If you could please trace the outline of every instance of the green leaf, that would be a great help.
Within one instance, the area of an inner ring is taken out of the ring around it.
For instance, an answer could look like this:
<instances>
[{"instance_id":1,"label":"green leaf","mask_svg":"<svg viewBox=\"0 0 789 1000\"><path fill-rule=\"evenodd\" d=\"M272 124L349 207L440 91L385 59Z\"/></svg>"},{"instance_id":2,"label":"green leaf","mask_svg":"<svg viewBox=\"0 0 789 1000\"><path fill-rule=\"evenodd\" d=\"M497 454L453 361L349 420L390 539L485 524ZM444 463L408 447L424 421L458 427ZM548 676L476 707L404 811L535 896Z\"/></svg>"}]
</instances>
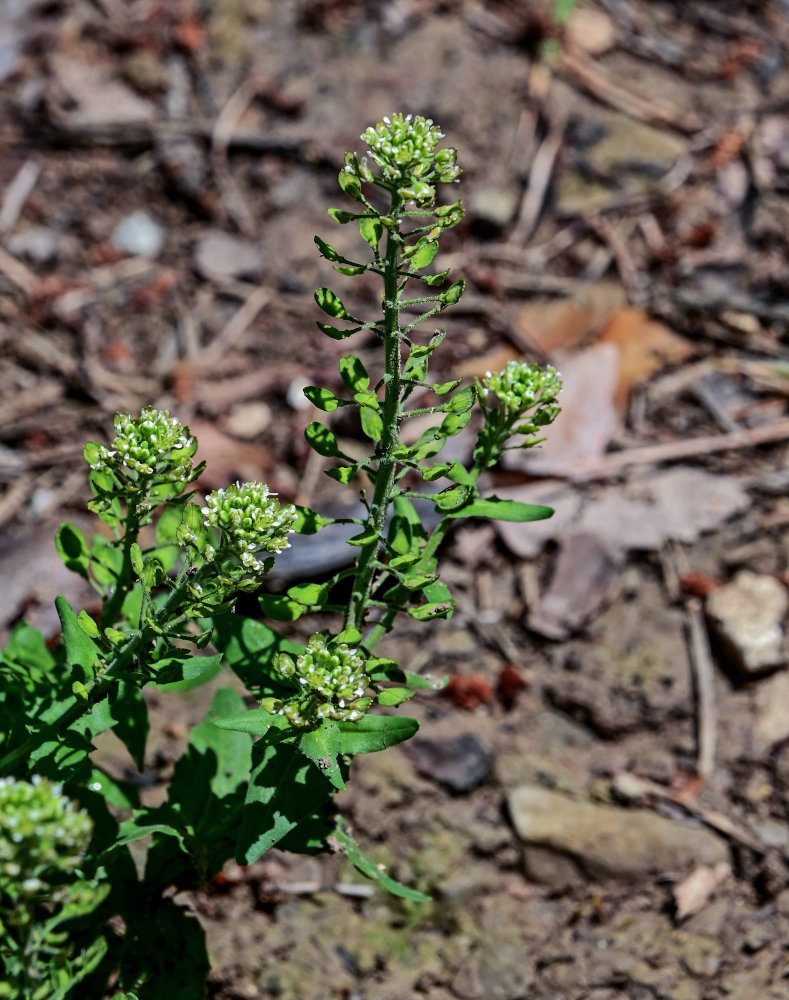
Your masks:
<instances>
[{"instance_id":1,"label":"green leaf","mask_svg":"<svg viewBox=\"0 0 789 1000\"><path fill-rule=\"evenodd\" d=\"M471 486L475 486L475 479L465 467L458 461L454 459L447 474L450 479L459 484Z\"/></svg>"},{"instance_id":2,"label":"green leaf","mask_svg":"<svg viewBox=\"0 0 789 1000\"><path fill-rule=\"evenodd\" d=\"M428 286L433 287L443 284L446 278L449 273L449 269L447 269L438 274L421 276L421 278Z\"/></svg>"},{"instance_id":3,"label":"green leaf","mask_svg":"<svg viewBox=\"0 0 789 1000\"><path fill-rule=\"evenodd\" d=\"M81 667L83 672L83 680L89 680L93 678L97 667L101 661L100 650L79 625L77 617L65 598L58 596L55 600L56 609L61 622L63 643L65 647L67 659L70 664Z\"/></svg>"},{"instance_id":4,"label":"green leaf","mask_svg":"<svg viewBox=\"0 0 789 1000\"><path fill-rule=\"evenodd\" d=\"M325 720L319 727L304 734L299 741L299 748L338 790L342 790L345 786L338 758L340 743L340 734L338 722L331 720Z\"/></svg>"},{"instance_id":5,"label":"green leaf","mask_svg":"<svg viewBox=\"0 0 789 1000\"><path fill-rule=\"evenodd\" d=\"M333 265L333 269L337 272L346 276L355 276L363 273L369 268L365 265L354 265Z\"/></svg>"},{"instance_id":6,"label":"green leaf","mask_svg":"<svg viewBox=\"0 0 789 1000\"><path fill-rule=\"evenodd\" d=\"M356 722L339 721L340 737L340 753L359 754L381 751L409 739L420 728L417 720L403 717L368 714Z\"/></svg>"},{"instance_id":7,"label":"green leaf","mask_svg":"<svg viewBox=\"0 0 789 1000\"><path fill-rule=\"evenodd\" d=\"M348 540L347 544L359 547L363 547L373 542L378 538L378 534L374 526L366 526L361 532Z\"/></svg>"},{"instance_id":8,"label":"green leaf","mask_svg":"<svg viewBox=\"0 0 789 1000\"><path fill-rule=\"evenodd\" d=\"M377 444L381 440L383 433L383 420L379 412L368 406L364 406L360 412L360 420L362 429L365 435Z\"/></svg>"},{"instance_id":9,"label":"green leaf","mask_svg":"<svg viewBox=\"0 0 789 1000\"><path fill-rule=\"evenodd\" d=\"M99 638L101 634L97 624L93 618L83 609L77 616L77 621L80 627L90 639L95 639Z\"/></svg>"},{"instance_id":10,"label":"green leaf","mask_svg":"<svg viewBox=\"0 0 789 1000\"><path fill-rule=\"evenodd\" d=\"M269 745L260 740L253 749L253 767L247 792L236 851L236 859L241 864L252 864L266 851L299 825L301 820L313 814L332 794L332 785L322 772L306 759L294 741L290 740Z\"/></svg>"},{"instance_id":11,"label":"green leaf","mask_svg":"<svg viewBox=\"0 0 789 1000\"><path fill-rule=\"evenodd\" d=\"M322 606L327 602L330 589L329 583L320 584L314 583L307 583L294 586L288 589L287 593L290 598L300 604L309 608Z\"/></svg>"},{"instance_id":12,"label":"green leaf","mask_svg":"<svg viewBox=\"0 0 789 1000\"><path fill-rule=\"evenodd\" d=\"M287 622L296 621L306 610L303 605L283 595L261 594L257 599L264 615L276 621Z\"/></svg>"},{"instance_id":13,"label":"green leaf","mask_svg":"<svg viewBox=\"0 0 789 1000\"><path fill-rule=\"evenodd\" d=\"M415 694L411 688L392 687L379 692L377 699L378 704L387 707L394 707L399 705L411 698Z\"/></svg>"},{"instance_id":14,"label":"green leaf","mask_svg":"<svg viewBox=\"0 0 789 1000\"><path fill-rule=\"evenodd\" d=\"M222 654L219 653L207 656L200 656L166 657L158 661L153 665L156 671L155 686L161 690L168 691L188 691L210 680L219 673L221 668Z\"/></svg>"},{"instance_id":15,"label":"green leaf","mask_svg":"<svg viewBox=\"0 0 789 1000\"><path fill-rule=\"evenodd\" d=\"M349 355L340 358L339 365L339 372L343 382L348 389L353 392L358 392L366 390L370 383L370 377L364 365L358 357L354 355Z\"/></svg>"},{"instance_id":16,"label":"green leaf","mask_svg":"<svg viewBox=\"0 0 789 1000\"><path fill-rule=\"evenodd\" d=\"M305 651L303 646L288 640L260 621L234 614L225 614L214 619L214 646L224 654L225 661L256 698L270 697L289 697L292 693L292 687L287 684L273 665L274 658L279 651L297 655Z\"/></svg>"},{"instance_id":17,"label":"green leaf","mask_svg":"<svg viewBox=\"0 0 789 1000\"><path fill-rule=\"evenodd\" d=\"M113 730L116 735L127 748L139 771L143 771L146 742L149 730L149 719L147 705L140 689L136 685L120 681L114 692L110 693L108 700L113 716L116 721Z\"/></svg>"},{"instance_id":18,"label":"green leaf","mask_svg":"<svg viewBox=\"0 0 789 1000\"><path fill-rule=\"evenodd\" d=\"M434 619L450 617L454 607L454 602L440 602L420 605L416 607L408 609L408 614L415 619L421 621L426 621Z\"/></svg>"},{"instance_id":19,"label":"green leaf","mask_svg":"<svg viewBox=\"0 0 789 1000\"><path fill-rule=\"evenodd\" d=\"M452 463L443 463L432 467L428 466L422 467L420 471L424 480L431 482L443 477L447 476L452 467Z\"/></svg>"},{"instance_id":20,"label":"green leaf","mask_svg":"<svg viewBox=\"0 0 789 1000\"><path fill-rule=\"evenodd\" d=\"M194 1000L205 996L205 983L210 967L206 950L205 933L195 916L169 899L159 899L155 903L125 914L127 926L125 942L133 942L136 956L145 956L136 969L144 969L144 983L135 989L141 1000Z\"/></svg>"},{"instance_id":21,"label":"green leaf","mask_svg":"<svg viewBox=\"0 0 789 1000\"><path fill-rule=\"evenodd\" d=\"M319 307L330 316L334 318L351 319L351 318L340 298L330 289L326 287L320 287L314 294L315 300Z\"/></svg>"},{"instance_id":22,"label":"green leaf","mask_svg":"<svg viewBox=\"0 0 789 1000\"><path fill-rule=\"evenodd\" d=\"M215 725L219 728L241 732L256 736L265 736L272 728L278 730L290 730L290 724L284 716L271 713L261 707L247 711L242 714L225 717L215 720Z\"/></svg>"},{"instance_id":23,"label":"green leaf","mask_svg":"<svg viewBox=\"0 0 789 1000\"><path fill-rule=\"evenodd\" d=\"M342 849L350 861L363 875L376 882L393 895L416 902L431 902L431 897L401 884L384 873L362 850L347 832L344 822L340 819L334 832L334 836L340 844Z\"/></svg>"},{"instance_id":24,"label":"green leaf","mask_svg":"<svg viewBox=\"0 0 789 1000\"><path fill-rule=\"evenodd\" d=\"M340 224L346 224L357 218L356 214L348 211L335 208L328 208L328 213L332 219Z\"/></svg>"},{"instance_id":25,"label":"green leaf","mask_svg":"<svg viewBox=\"0 0 789 1000\"><path fill-rule=\"evenodd\" d=\"M322 424L318 422L311 422L304 431L305 438L312 449L324 457L345 457L340 449L335 436L331 431Z\"/></svg>"},{"instance_id":26,"label":"green leaf","mask_svg":"<svg viewBox=\"0 0 789 1000\"><path fill-rule=\"evenodd\" d=\"M428 241L424 240L420 240L416 245L413 253L408 256L409 265L412 269L417 270L428 266L433 260L437 254L439 248L437 240Z\"/></svg>"},{"instance_id":27,"label":"green leaf","mask_svg":"<svg viewBox=\"0 0 789 1000\"><path fill-rule=\"evenodd\" d=\"M347 485L351 483L355 477L357 472L357 465L345 467L335 467L325 471L327 475L343 485Z\"/></svg>"},{"instance_id":28,"label":"green leaf","mask_svg":"<svg viewBox=\"0 0 789 1000\"><path fill-rule=\"evenodd\" d=\"M430 387L435 394L439 396L445 395L453 391L462 383L463 379L455 379L448 382L438 384L434 384Z\"/></svg>"},{"instance_id":29,"label":"green leaf","mask_svg":"<svg viewBox=\"0 0 789 1000\"><path fill-rule=\"evenodd\" d=\"M321 255L326 259L334 262L339 261L344 259L338 252L319 236L315 234L314 241Z\"/></svg>"},{"instance_id":30,"label":"green leaf","mask_svg":"<svg viewBox=\"0 0 789 1000\"><path fill-rule=\"evenodd\" d=\"M316 534L319 530L327 525L333 523L331 519L322 517L310 508L305 506L295 505L297 516L293 526L295 532L304 535L309 535Z\"/></svg>"},{"instance_id":31,"label":"green leaf","mask_svg":"<svg viewBox=\"0 0 789 1000\"><path fill-rule=\"evenodd\" d=\"M80 530L72 524L65 522L59 527L55 536L55 542L58 553L66 568L88 580L89 550L84 536Z\"/></svg>"},{"instance_id":32,"label":"green leaf","mask_svg":"<svg viewBox=\"0 0 789 1000\"><path fill-rule=\"evenodd\" d=\"M465 288L465 279L460 279L452 284L448 289L439 296L439 300L443 307L454 305L460 300Z\"/></svg>"},{"instance_id":33,"label":"green leaf","mask_svg":"<svg viewBox=\"0 0 789 1000\"><path fill-rule=\"evenodd\" d=\"M466 427L471 418L472 412L470 409L462 413L448 413L442 422L440 429L441 434L447 436L455 436Z\"/></svg>"},{"instance_id":34,"label":"green leaf","mask_svg":"<svg viewBox=\"0 0 789 1000\"><path fill-rule=\"evenodd\" d=\"M483 517L514 522L528 522L544 519L553 515L553 509L546 506L523 503L518 501L501 499L494 496L484 499L477 499L462 509L450 512L447 516L454 517Z\"/></svg>"},{"instance_id":35,"label":"green leaf","mask_svg":"<svg viewBox=\"0 0 789 1000\"><path fill-rule=\"evenodd\" d=\"M376 410L380 409L380 403L374 391L369 389L354 393L354 401L357 405L370 408Z\"/></svg>"},{"instance_id":36,"label":"green leaf","mask_svg":"<svg viewBox=\"0 0 789 1000\"><path fill-rule=\"evenodd\" d=\"M346 329L337 328L330 325L318 322L317 325L320 330L326 335L335 340L342 340L359 331L360 327L354 327Z\"/></svg>"},{"instance_id":37,"label":"green leaf","mask_svg":"<svg viewBox=\"0 0 789 1000\"><path fill-rule=\"evenodd\" d=\"M387 540L388 545L391 551L398 554L403 555L411 553L413 543L411 525L408 519L402 515L398 514L393 514L389 526Z\"/></svg>"},{"instance_id":38,"label":"green leaf","mask_svg":"<svg viewBox=\"0 0 789 1000\"><path fill-rule=\"evenodd\" d=\"M358 220L359 229L361 237L368 243L377 255L380 240L383 232L383 227L379 218L366 216Z\"/></svg>"},{"instance_id":39,"label":"green leaf","mask_svg":"<svg viewBox=\"0 0 789 1000\"><path fill-rule=\"evenodd\" d=\"M339 185L344 192L352 198L356 200L362 200L361 187L361 183L359 179L355 174L344 169L339 172L338 181Z\"/></svg>"},{"instance_id":40,"label":"green leaf","mask_svg":"<svg viewBox=\"0 0 789 1000\"><path fill-rule=\"evenodd\" d=\"M459 485L437 494L433 497L436 508L443 513L454 511L463 506L473 494L473 488L465 485Z\"/></svg>"},{"instance_id":41,"label":"green leaf","mask_svg":"<svg viewBox=\"0 0 789 1000\"><path fill-rule=\"evenodd\" d=\"M134 542L130 548L130 558L132 569L137 576L141 575L143 571L143 562L142 551L138 543Z\"/></svg>"},{"instance_id":42,"label":"green leaf","mask_svg":"<svg viewBox=\"0 0 789 1000\"><path fill-rule=\"evenodd\" d=\"M477 395L476 387L472 385L460 391L456 392L445 406L447 413L458 414L462 414L471 409L476 401Z\"/></svg>"},{"instance_id":43,"label":"green leaf","mask_svg":"<svg viewBox=\"0 0 789 1000\"><path fill-rule=\"evenodd\" d=\"M325 412L331 412L344 405L348 405L347 401L339 398L330 389L314 386L306 386L303 390L304 396L315 406Z\"/></svg>"}]
</instances>

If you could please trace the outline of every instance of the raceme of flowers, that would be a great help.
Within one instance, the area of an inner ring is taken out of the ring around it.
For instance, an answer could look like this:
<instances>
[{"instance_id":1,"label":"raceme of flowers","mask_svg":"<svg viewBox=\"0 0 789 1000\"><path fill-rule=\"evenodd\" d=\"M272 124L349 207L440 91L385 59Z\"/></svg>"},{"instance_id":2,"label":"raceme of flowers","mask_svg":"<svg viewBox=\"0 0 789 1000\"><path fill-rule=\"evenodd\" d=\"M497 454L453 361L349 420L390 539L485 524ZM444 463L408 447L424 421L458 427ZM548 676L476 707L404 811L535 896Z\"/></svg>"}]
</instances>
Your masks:
<instances>
[{"instance_id":1,"label":"raceme of flowers","mask_svg":"<svg viewBox=\"0 0 789 1000\"><path fill-rule=\"evenodd\" d=\"M221 545L239 560L244 569L255 576L266 572L265 564L258 557L262 555L275 555L290 546L286 536L292 532L297 513L293 505L282 506L264 483L246 482L219 489L209 494L202 509L203 527L218 529L221 533ZM210 545L203 554L209 562L216 553Z\"/></svg>"},{"instance_id":2,"label":"raceme of flowers","mask_svg":"<svg viewBox=\"0 0 789 1000\"><path fill-rule=\"evenodd\" d=\"M16 896L19 892L34 893L45 887L48 872L71 872L79 864L92 834L93 824L87 813L78 809L77 804L62 794L62 786L36 775L29 782L10 777L0 778L0 815L3 821L0 836L0 890L6 889Z\"/></svg>"},{"instance_id":3,"label":"raceme of flowers","mask_svg":"<svg viewBox=\"0 0 789 1000\"><path fill-rule=\"evenodd\" d=\"M548 365L543 368L538 365L515 361L510 361L500 373L487 373L481 384L484 395L491 394L497 399L500 407L512 417L520 417L528 411L536 408L538 412L533 415L532 419L535 424L542 425L552 422L559 410L556 398L562 387L561 376L553 366Z\"/></svg>"},{"instance_id":4,"label":"raceme of flowers","mask_svg":"<svg viewBox=\"0 0 789 1000\"><path fill-rule=\"evenodd\" d=\"M365 659L353 648L344 643L330 643L324 635L317 633L309 639L305 652L294 658L287 654L278 654L276 665L281 675L296 682L301 687L301 693L292 699L274 707L278 713L285 716L292 725L304 727L326 719L356 721L364 716L371 704L371 698L363 696L370 682L365 670Z\"/></svg>"},{"instance_id":5,"label":"raceme of flowers","mask_svg":"<svg viewBox=\"0 0 789 1000\"><path fill-rule=\"evenodd\" d=\"M198 445L188 428L165 412L147 406L137 418L119 412L114 419L116 435L110 448L93 443L86 446L84 455L93 469L114 472L123 480L154 479L161 483L186 483L191 481L193 468L192 459Z\"/></svg>"}]
</instances>

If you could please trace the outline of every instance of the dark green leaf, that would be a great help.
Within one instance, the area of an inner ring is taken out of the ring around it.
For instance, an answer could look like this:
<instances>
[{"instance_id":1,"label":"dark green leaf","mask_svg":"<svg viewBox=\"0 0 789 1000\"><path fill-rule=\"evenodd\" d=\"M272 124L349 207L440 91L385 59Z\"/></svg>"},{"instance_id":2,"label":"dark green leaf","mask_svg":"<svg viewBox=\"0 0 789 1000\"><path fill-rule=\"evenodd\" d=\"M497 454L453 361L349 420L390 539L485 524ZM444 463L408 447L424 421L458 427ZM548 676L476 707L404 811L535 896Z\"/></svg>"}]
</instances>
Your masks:
<instances>
[{"instance_id":1,"label":"dark green leaf","mask_svg":"<svg viewBox=\"0 0 789 1000\"><path fill-rule=\"evenodd\" d=\"M336 467L326 470L326 474L338 482L347 485L352 482L357 472L357 468L355 465L346 467Z\"/></svg>"},{"instance_id":2,"label":"dark green leaf","mask_svg":"<svg viewBox=\"0 0 789 1000\"><path fill-rule=\"evenodd\" d=\"M140 1000L196 1000L205 996L205 982L210 968L206 950L205 933L195 916L169 899L158 899L155 905L142 907L124 914L126 921L125 942L132 943L138 960L134 963L134 976L130 984L121 979L122 986L133 985L140 975L140 969L144 969L144 984L133 988Z\"/></svg>"},{"instance_id":3,"label":"dark green leaf","mask_svg":"<svg viewBox=\"0 0 789 1000\"><path fill-rule=\"evenodd\" d=\"M363 273L368 269L366 265L333 265L333 269L337 272L346 276L355 276Z\"/></svg>"},{"instance_id":4,"label":"dark green leaf","mask_svg":"<svg viewBox=\"0 0 789 1000\"><path fill-rule=\"evenodd\" d=\"M340 749L341 753L360 754L380 751L409 739L420 728L416 719L368 714L357 722L339 722L340 736Z\"/></svg>"},{"instance_id":5,"label":"dark green leaf","mask_svg":"<svg viewBox=\"0 0 789 1000\"><path fill-rule=\"evenodd\" d=\"M362 200L361 187L361 183L359 179L355 174L344 169L339 172L338 181L339 185L343 191L353 199L358 200Z\"/></svg>"},{"instance_id":6,"label":"dark green leaf","mask_svg":"<svg viewBox=\"0 0 789 1000\"><path fill-rule=\"evenodd\" d=\"M440 384L435 384L430 387L435 394L439 396L445 395L457 388L461 383L463 379L456 379Z\"/></svg>"},{"instance_id":7,"label":"dark green leaf","mask_svg":"<svg viewBox=\"0 0 789 1000\"><path fill-rule=\"evenodd\" d=\"M340 734L338 722L331 720L325 720L319 727L304 734L299 741L299 748L331 782L338 789L342 790L345 786L338 758L340 747Z\"/></svg>"},{"instance_id":8,"label":"dark green leaf","mask_svg":"<svg viewBox=\"0 0 789 1000\"><path fill-rule=\"evenodd\" d=\"M334 340L342 340L359 331L360 327L354 327L346 329L341 329L320 322L316 324L322 332Z\"/></svg>"},{"instance_id":9,"label":"dark green leaf","mask_svg":"<svg viewBox=\"0 0 789 1000\"><path fill-rule=\"evenodd\" d=\"M319 530L332 522L331 519L324 518L308 507L304 506L296 505L296 509L297 517L293 526L295 532L304 535L309 535L316 534Z\"/></svg>"},{"instance_id":10,"label":"dark green leaf","mask_svg":"<svg viewBox=\"0 0 789 1000\"><path fill-rule=\"evenodd\" d=\"M452 284L447 290L440 295L440 301L444 307L456 304L460 299L464 291L465 285L465 279L460 279Z\"/></svg>"},{"instance_id":11,"label":"dark green leaf","mask_svg":"<svg viewBox=\"0 0 789 1000\"><path fill-rule=\"evenodd\" d=\"M328 599L330 589L329 584L306 583L294 586L288 589L287 594L293 600L307 607L323 606Z\"/></svg>"},{"instance_id":12,"label":"dark green leaf","mask_svg":"<svg viewBox=\"0 0 789 1000\"><path fill-rule=\"evenodd\" d=\"M456 517L483 517L514 522L526 522L540 520L552 516L553 512L552 508L545 506L524 503L512 500L503 500L494 496L486 499L477 499L467 506L457 511L452 512L447 516Z\"/></svg>"},{"instance_id":13,"label":"dark green leaf","mask_svg":"<svg viewBox=\"0 0 789 1000\"><path fill-rule=\"evenodd\" d=\"M327 457L344 457L339 448L335 435L327 428L323 425L317 422L312 422L306 428L304 434L309 445L320 455Z\"/></svg>"},{"instance_id":14,"label":"dark green leaf","mask_svg":"<svg viewBox=\"0 0 789 1000\"><path fill-rule=\"evenodd\" d=\"M387 707L394 707L399 705L411 698L415 694L411 688L392 687L379 692L377 699L378 704Z\"/></svg>"},{"instance_id":15,"label":"dark green leaf","mask_svg":"<svg viewBox=\"0 0 789 1000\"><path fill-rule=\"evenodd\" d=\"M236 859L241 864L251 864L297 826L302 819L314 813L331 795L333 787L322 772L306 759L293 741L268 744L260 740L253 749L253 768L248 788L237 846Z\"/></svg>"},{"instance_id":16,"label":"dark green leaf","mask_svg":"<svg viewBox=\"0 0 789 1000\"><path fill-rule=\"evenodd\" d=\"M442 422L440 429L441 435L452 436L456 435L467 426L471 418L472 412L470 409L462 413L448 413Z\"/></svg>"},{"instance_id":17,"label":"dark green leaf","mask_svg":"<svg viewBox=\"0 0 789 1000\"><path fill-rule=\"evenodd\" d=\"M77 617L65 598L59 596L54 600L62 629L62 637L69 663L82 668L84 681L92 679L101 660L99 649L79 625Z\"/></svg>"},{"instance_id":18,"label":"dark green leaf","mask_svg":"<svg viewBox=\"0 0 789 1000\"><path fill-rule=\"evenodd\" d=\"M314 235L314 241L321 255L327 260L335 262L343 259L339 253L318 235Z\"/></svg>"},{"instance_id":19,"label":"dark green leaf","mask_svg":"<svg viewBox=\"0 0 789 1000\"><path fill-rule=\"evenodd\" d=\"M339 372L343 382L348 389L353 392L359 392L367 389L370 383L370 377L365 367L359 358L354 355L349 355L341 358L339 362Z\"/></svg>"},{"instance_id":20,"label":"dark green leaf","mask_svg":"<svg viewBox=\"0 0 789 1000\"><path fill-rule=\"evenodd\" d=\"M89 553L87 543L81 531L73 525L68 522L61 524L55 536L55 542L57 550L66 568L78 574L88 580L88 573Z\"/></svg>"},{"instance_id":21,"label":"dark green leaf","mask_svg":"<svg viewBox=\"0 0 789 1000\"><path fill-rule=\"evenodd\" d=\"M472 385L455 393L446 405L446 413L459 414L463 414L473 407L476 400L476 387Z\"/></svg>"},{"instance_id":22,"label":"dark green leaf","mask_svg":"<svg viewBox=\"0 0 789 1000\"><path fill-rule=\"evenodd\" d=\"M166 691L187 691L214 678L221 668L222 655L219 653L207 656L166 657L155 663L156 675L155 686Z\"/></svg>"},{"instance_id":23,"label":"dark green leaf","mask_svg":"<svg viewBox=\"0 0 789 1000\"><path fill-rule=\"evenodd\" d=\"M139 771L143 771L146 742L149 729L149 719L147 705L140 689L135 685L121 681L109 696L108 700L113 716L116 721L113 730L116 735L126 747Z\"/></svg>"},{"instance_id":24,"label":"dark green leaf","mask_svg":"<svg viewBox=\"0 0 789 1000\"><path fill-rule=\"evenodd\" d=\"M328 213L334 220L340 224L346 224L357 218L357 214L335 208L329 208Z\"/></svg>"},{"instance_id":25,"label":"dark green leaf","mask_svg":"<svg viewBox=\"0 0 789 1000\"><path fill-rule=\"evenodd\" d=\"M383 434L383 421L379 412L365 405L360 412L360 419L362 430L366 436L376 443L380 441Z\"/></svg>"},{"instance_id":26,"label":"dark green leaf","mask_svg":"<svg viewBox=\"0 0 789 1000\"><path fill-rule=\"evenodd\" d=\"M349 835L341 819L335 830L334 835L351 863L365 876L376 882L393 895L416 902L431 902L431 897L401 884L387 875L363 852L359 846Z\"/></svg>"},{"instance_id":27,"label":"dark green leaf","mask_svg":"<svg viewBox=\"0 0 789 1000\"><path fill-rule=\"evenodd\" d=\"M365 241L370 245L373 251L377 253L379 243L382 235L383 229L380 219L366 216L359 219L358 222L360 234Z\"/></svg>"},{"instance_id":28,"label":"dark green leaf","mask_svg":"<svg viewBox=\"0 0 789 1000\"><path fill-rule=\"evenodd\" d=\"M262 611L265 616L276 621L287 622L296 621L306 610L303 605L283 595L262 594L257 598Z\"/></svg>"},{"instance_id":29,"label":"dark green leaf","mask_svg":"<svg viewBox=\"0 0 789 1000\"><path fill-rule=\"evenodd\" d=\"M306 386L303 390L304 396L315 406L325 412L331 412L344 405L347 405L347 401L340 399L330 389L314 386Z\"/></svg>"},{"instance_id":30,"label":"dark green leaf","mask_svg":"<svg viewBox=\"0 0 789 1000\"><path fill-rule=\"evenodd\" d=\"M340 298L330 289L326 287L321 287L314 294L315 300L319 307L330 316L334 318L349 319L351 318Z\"/></svg>"},{"instance_id":31,"label":"dark green leaf","mask_svg":"<svg viewBox=\"0 0 789 1000\"><path fill-rule=\"evenodd\" d=\"M221 615L214 620L214 645L223 653L226 662L256 698L272 696L286 697L292 693L292 687L286 683L273 665L274 656L280 652L299 654L305 650L303 646L285 639L268 626L251 618L235 614Z\"/></svg>"},{"instance_id":32,"label":"dark green leaf","mask_svg":"<svg viewBox=\"0 0 789 1000\"><path fill-rule=\"evenodd\" d=\"M290 724L284 716L271 713L261 707L247 711L242 714L225 717L215 721L215 725L220 728L249 734L255 736L265 736L272 728L278 730L290 730Z\"/></svg>"}]
</instances>

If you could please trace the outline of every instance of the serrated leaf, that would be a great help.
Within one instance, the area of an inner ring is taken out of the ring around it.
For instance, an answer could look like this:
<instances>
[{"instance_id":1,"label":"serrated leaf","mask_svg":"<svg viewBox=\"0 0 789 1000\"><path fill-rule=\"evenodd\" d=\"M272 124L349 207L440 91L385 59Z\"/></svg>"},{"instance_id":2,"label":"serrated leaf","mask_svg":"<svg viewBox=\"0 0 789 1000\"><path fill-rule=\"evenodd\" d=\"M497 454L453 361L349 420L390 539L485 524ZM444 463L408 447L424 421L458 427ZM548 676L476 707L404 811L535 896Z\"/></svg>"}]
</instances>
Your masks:
<instances>
[{"instance_id":1,"label":"serrated leaf","mask_svg":"<svg viewBox=\"0 0 789 1000\"><path fill-rule=\"evenodd\" d=\"M320 726L313 730L304 734L299 741L299 748L338 790L343 790L345 786L338 758L340 747L340 734L338 722L331 720L325 720Z\"/></svg>"},{"instance_id":2,"label":"serrated leaf","mask_svg":"<svg viewBox=\"0 0 789 1000\"><path fill-rule=\"evenodd\" d=\"M355 841L349 835L342 820L339 819L334 835L351 863L364 875L377 883L393 895L415 902L431 902L431 897L401 884L387 875L366 855Z\"/></svg>"},{"instance_id":3,"label":"serrated leaf","mask_svg":"<svg viewBox=\"0 0 789 1000\"><path fill-rule=\"evenodd\" d=\"M303 394L311 403L324 412L331 412L344 405L348 405L346 401L339 398L329 389L310 385L303 388Z\"/></svg>"},{"instance_id":4,"label":"serrated leaf","mask_svg":"<svg viewBox=\"0 0 789 1000\"><path fill-rule=\"evenodd\" d=\"M354 355L348 355L341 358L339 362L339 372L343 382L348 389L353 392L360 392L366 390L370 383L370 377L364 365L358 357Z\"/></svg>"},{"instance_id":5,"label":"serrated leaf","mask_svg":"<svg viewBox=\"0 0 789 1000\"><path fill-rule=\"evenodd\" d=\"M512 500L506 500L493 496L485 499L476 499L470 504L457 511L451 512L446 516L455 517L483 517L514 522L527 522L545 519L553 515L553 508L541 505L528 504Z\"/></svg>"},{"instance_id":6,"label":"serrated leaf","mask_svg":"<svg viewBox=\"0 0 789 1000\"><path fill-rule=\"evenodd\" d=\"M450 306L455 304L460 300L465 288L465 279L460 279L452 284L448 289L439 296L440 301L444 307Z\"/></svg>"}]
</instances>

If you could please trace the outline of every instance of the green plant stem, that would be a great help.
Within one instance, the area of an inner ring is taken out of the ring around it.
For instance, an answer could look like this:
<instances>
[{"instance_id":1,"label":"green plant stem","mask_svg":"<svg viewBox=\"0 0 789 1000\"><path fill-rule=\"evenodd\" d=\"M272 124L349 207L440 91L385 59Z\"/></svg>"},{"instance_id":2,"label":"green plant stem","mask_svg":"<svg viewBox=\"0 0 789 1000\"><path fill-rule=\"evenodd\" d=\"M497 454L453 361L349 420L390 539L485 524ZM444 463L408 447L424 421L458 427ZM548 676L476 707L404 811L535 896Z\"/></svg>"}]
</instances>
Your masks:
<instances>
[{"instance_id":1,"label":"green plant stem","mask_svg":"<svg viewBox=\"0 0 789 1000\"><path fill-rule=\"evenodd\" d=\"M131 560L131 547L137 541L140 529L137 497L129 497L125 523L125 529L122 556L122 562L116 588L111 598L104 606L100 623L101 630L112 625L120 615L125 598L132 588L132 582L133 572Z\"/></svg>"},{"instance_id":2,"label":"green plant stem","mask_svg":"<svg viewBox=\"0 0 789 1000\"><path fill-rule=\"evenodd\" d=\"M400 307L398 284L400 249L402 243L399 226L402 215L402 200L393 193L389 216L397 222L397 226L386 230L386 252L383 262L384 292L384 324L383 335L385 355L384 399L381 412L383 426L381 439L376 448L377 457L374 493L366 524L375 536L361 548L353 590L345 616L345 627L352 626L359 630L363 628L390 501L396 480L397 464L392 454L399 443L399 428L401 408L402 374L401 348L402 334L399 324Z\"/></svg>"}]
</instances>

